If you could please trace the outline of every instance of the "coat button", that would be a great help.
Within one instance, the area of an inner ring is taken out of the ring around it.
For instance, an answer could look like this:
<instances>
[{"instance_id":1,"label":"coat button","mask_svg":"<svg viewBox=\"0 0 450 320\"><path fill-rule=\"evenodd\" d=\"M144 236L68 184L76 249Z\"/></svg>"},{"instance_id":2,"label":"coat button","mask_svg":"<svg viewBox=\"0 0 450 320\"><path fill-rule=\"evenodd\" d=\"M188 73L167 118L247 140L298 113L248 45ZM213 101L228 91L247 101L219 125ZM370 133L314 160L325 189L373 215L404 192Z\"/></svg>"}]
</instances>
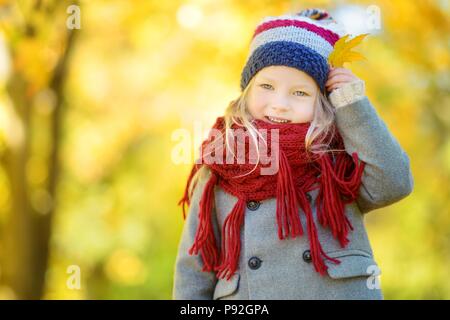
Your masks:
<instances>
[{"instance_id":1,"label":"coat button","mask_svg":"<svg viewBox=\"0 0 450 320\"><path fill-rule=\"evenodd\" d=\"M255 211L259 208L260 204L260 202L258 201L250 201L248 202L247 203L247 208L250 210Z\"/></svg>"},{"instance_id":2,"label":"coat button","mask_svg":"<svg viewBox=\"0 0 450 320\"><path fill-rule=\"evenodd\" d=\"M258 257L253 257L249 259L248 264L251 269L254 270L258 269L261 265L261 261L262 262Z\"/></svg>"},{"instance_id":3,"label":"coat button","mask_svg":"<svg viewBox=\"0 0 450 320\"><path fill-rule=\"evenodd\" d=\"M312 259L310 250L305 250L303 253L303 260L308 263L311 262Z\"/></svg>"},{"instance_id":4,"label":"coat button","mask_svg":"<svg viewBox=\"0 0 450 320\"><path fill-rule=\"evenodd\" d=\"M312 196L308 193L306 193L306 197L309 203L313 202L312 201Z\"/></svg>"}]
</instances>

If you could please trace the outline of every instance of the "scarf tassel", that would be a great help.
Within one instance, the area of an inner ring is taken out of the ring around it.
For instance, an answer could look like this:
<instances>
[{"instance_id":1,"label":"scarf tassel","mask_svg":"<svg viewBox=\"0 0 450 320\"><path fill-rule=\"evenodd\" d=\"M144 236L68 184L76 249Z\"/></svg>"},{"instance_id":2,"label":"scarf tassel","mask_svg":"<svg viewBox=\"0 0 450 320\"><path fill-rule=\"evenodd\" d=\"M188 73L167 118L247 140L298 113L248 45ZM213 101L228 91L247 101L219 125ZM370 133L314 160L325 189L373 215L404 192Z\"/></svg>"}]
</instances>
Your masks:
<instances>
[{"instance_id":1,"label":"scarf tassel","mask_svg":"<svg viewBox=\"0 0 450 320\"><path fill-rule=\"evenodd\" d=\"M186 218L186 207L190 205L190 201L189 188L193 178L197 172L200 168L200 165L196 164L192 168L186 183L185 190L182 198L179 200L178 205L182 205L183 219L184 221ZM195 185L192 187L195 188Z\"/></svg>"},{"instance_id":2,"label":"scarf tassel","mask_svg":"<svg viewBox=\"0 0 450 320\"><path fill-rule=\"evenodd\" d=\"M193 245L189 250L190 255L197 254L200 250L204 265L202 271L213 271L218 259L218 250L211 220L212 211L212 207L214 203L214 187L218 179L216 175L212 173L210 178L206 184L199 204L199 209L198 218L199 222Z\"/></svg>"},{"instance_id":3,"label":"scarf tassel","mask_svg":"<svg viewBox=\"0 0 450 320\"><path fill-rule=\"evenodd\" d=\"M352 153L353 163L346 165L349 161L345 161L346 153L337 154L336 164L333 169L331 157L327 154L321 157L319 160L321 167L321 187L316 202L319 222L325 227L329 226L333 235L339 242L341 247L345 247L349 241L347 237L349 229L353 230L351 223L345 215L345 204L353 201L357 198L359 190L361 178L364 168L364 162L358 163L358 157L356 153ZM346 182L345 175L350 172L351 174ZM341 195L348 198L342 200Z\"/></svg>"},{"instance_id":4,"label":"scarf tassel","mask_svg":"<svg viewBox=\"0 0 450 320\"><path fill-rule=\"evenodd\" d=\"M294 238L303 235L303 230L301 224L296 194L296 189L288 160L285 154L282 150L279 150L279 168L277 180L277 208L276 212L278 228L278 235L281 240L290 235Z\"/></svg>"},{"instance_id":5,"label":"scarf tassel","mask_svg":"<svg viewBox=\"0 0 450 320\"><path fill-rule=\"evenodd\" d=\"M297 194L298 200L306 217L308 235L310 246L311 256L314 267L316 271L322 275L325 275L328 268L321 256L328 260L338 265L340 262L339 260L329 257L323 250L318 238L317 229L314 221L311 207L305 195L301 190L302 189L298 189Z\"/></svg>"},{"instance_id":6,"label":"scarf tassel","mask_svg":"<svg viewBox=\"0 0 450 320\"><path fill-rule=\"evenodd\" d=\"M349 203L354 201L358 197L361 178L364 170L365 164L364 162L360 162L358 156L355 151L352 155L353 162L346 161L346 155L342 155L337 157L336 164L336 168L335 172L331 171L334 179L338 182L337 186L340 193L348 199L344 203ZM346 176L349 172L350 174L348 181L345 180Z\"/></svg>"},{"instance_id":7,"label":"scarf tassel","mask_svg":"<svg viewBox=\"0 0 450 320\"><path fill-rule=\"evenodd\" d=\"M239 261L241 245L240 232L241 226L243 222L245 214L245 208L246 202L244 199L238 198L238 200L224 222L222 230L222 241L221 260L221 264L214 269L217 271L217 278L223 278L227 277L228 281L236 270Z\"/></svg>"}]
</instances>

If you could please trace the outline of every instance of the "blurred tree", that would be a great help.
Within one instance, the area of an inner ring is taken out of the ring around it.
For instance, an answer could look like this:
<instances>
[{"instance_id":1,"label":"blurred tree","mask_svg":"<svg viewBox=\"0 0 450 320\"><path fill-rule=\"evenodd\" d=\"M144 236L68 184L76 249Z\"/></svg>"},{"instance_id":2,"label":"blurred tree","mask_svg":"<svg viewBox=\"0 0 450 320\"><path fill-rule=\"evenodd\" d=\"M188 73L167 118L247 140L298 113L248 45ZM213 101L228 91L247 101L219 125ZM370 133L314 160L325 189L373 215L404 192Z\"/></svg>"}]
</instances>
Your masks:
<instances>
[{"instance_id":1,"label":"blurred tree","mask_svg":"<svg viewBox=\"0 0 450 320\"><path fill-rule=\"evenodd\" d=\"M3 247L1 253L2 276L1 281L12 290L15 297L21 299L39 299L43 293L49 253L49 243L59 169L60 134L64 104L64 87L71 51L74 44L76 31L66 28L66 7L77 2L71 1L14 1L3 3L0 8L2 15L2 30L7 37L13 67L7 86L7 91L24 134L23 138L18 145L7 144L1 159L7 175L10 187L11 203L6 221L1 230L2 242Z\"/></svg>"}]
</instances>

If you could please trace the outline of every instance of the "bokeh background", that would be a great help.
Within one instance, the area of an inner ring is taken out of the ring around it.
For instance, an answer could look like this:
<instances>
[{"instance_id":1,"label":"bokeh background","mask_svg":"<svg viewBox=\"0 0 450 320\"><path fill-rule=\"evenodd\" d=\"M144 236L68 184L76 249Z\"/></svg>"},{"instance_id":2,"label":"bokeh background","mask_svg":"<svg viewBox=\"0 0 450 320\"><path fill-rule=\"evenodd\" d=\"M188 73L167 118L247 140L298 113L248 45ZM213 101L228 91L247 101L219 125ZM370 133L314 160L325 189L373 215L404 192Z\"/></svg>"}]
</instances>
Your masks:
<instances>
[{"instance_id":1,"label":"bokeh background","mask_svg":"<svg viewBox=\"0 0 450 320\"><path fill-rule=\"evenodd\" d=\"M192 0L188 1L136 0L131 1L107 0L74 1L60 0L0 0L0 299L171 299L175 258L183 223L181 208L176 205L183 192L190 164L177 164L171 155L175 144L172 134L181 127L192 132L194 123L201 123L206 130L239 93L239 79L254 28L263 16L295 12L310 7L325 7L354 34L365 32L367 14L378 8L381 20L380 29L373 29L358 49L368 59L346 66L366 82L367 94L381 116L410 157L415 182L414 193L397 204L368 213L366 222L375 257L382 270L381 283L386 299L450 299L450 189L450 99L449 56L450 34L449 1L402 0L332 1ZM80 29L67 28L71 5L79 6ZM192 141L193 151L200 145Z\"/></svg>"}]
</instances>

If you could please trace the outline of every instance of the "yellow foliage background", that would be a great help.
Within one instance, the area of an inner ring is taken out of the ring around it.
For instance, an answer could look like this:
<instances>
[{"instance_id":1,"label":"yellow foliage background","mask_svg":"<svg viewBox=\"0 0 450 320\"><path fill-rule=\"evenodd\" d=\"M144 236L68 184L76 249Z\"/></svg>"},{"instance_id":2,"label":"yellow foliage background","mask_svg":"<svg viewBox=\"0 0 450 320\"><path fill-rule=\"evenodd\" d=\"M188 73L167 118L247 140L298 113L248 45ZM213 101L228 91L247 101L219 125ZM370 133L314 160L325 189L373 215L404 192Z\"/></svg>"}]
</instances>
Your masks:
<instances>
[{"instance_id":1,"label":"yellow foliage background","mask_svg":"<svg viewBox=\"0 0 450 320\"><path fill-rule=\"evenodd\" d=\"M449 267L450 263L450 152L449 5L447 1L387 1L255 1L220 0L162 1L146 0L124 1L4 1L0 5L0 89L0 298L89 299L171 299L174 263L183 222L181 210L176 204L183 192L190 164L177 165L172 158L174 132L181 128L193 131L195 122L207 129L239 93L239 80L252 32L262 17L313 7L333 8L357 5L363 8L373 5L380 7L382 27L379 33L367 37L357 50L368 59L347 66L366 83L367 94L395 137L410 156L415 182L414 192L403 201L367 214L366 223L376 259L382 270L381 283L386 299L450 299ZM73 3L80 7L81 29L70 30L66 27L67 9ZM79 271L80 283L73 282L71 266Z\"/></svg>"}]
</instances>

